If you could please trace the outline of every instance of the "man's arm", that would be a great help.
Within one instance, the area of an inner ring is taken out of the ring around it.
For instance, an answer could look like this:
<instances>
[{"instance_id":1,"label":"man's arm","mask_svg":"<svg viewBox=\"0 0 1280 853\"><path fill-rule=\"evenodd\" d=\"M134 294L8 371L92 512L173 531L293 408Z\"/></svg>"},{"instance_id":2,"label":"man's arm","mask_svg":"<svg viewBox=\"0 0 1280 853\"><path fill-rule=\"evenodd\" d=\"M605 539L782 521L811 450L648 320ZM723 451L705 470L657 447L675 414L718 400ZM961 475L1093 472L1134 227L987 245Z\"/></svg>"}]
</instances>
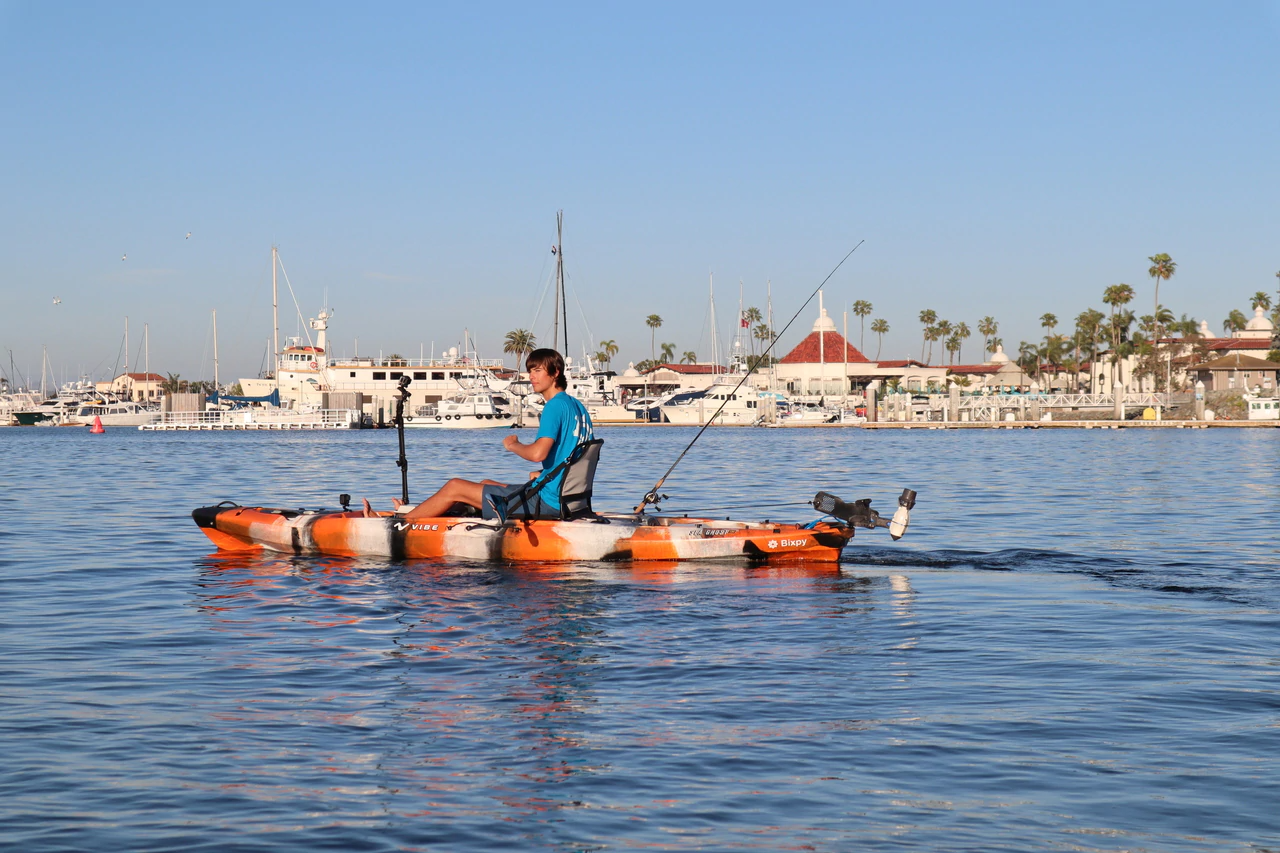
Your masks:
<instances>
[{"instance_id":1,"label":"man's arm","mask_svg":"<svg viewBox=\"0 0 1280 853\"><path fill-rule=\"evenodd\" d=\"M546 459L551 453L555 443L554 439L546 436L538 438L530 444L523 444L515 434L509 434L503 440L504 448L530 462L540 463Z\"/></svg>"}]
</instances>

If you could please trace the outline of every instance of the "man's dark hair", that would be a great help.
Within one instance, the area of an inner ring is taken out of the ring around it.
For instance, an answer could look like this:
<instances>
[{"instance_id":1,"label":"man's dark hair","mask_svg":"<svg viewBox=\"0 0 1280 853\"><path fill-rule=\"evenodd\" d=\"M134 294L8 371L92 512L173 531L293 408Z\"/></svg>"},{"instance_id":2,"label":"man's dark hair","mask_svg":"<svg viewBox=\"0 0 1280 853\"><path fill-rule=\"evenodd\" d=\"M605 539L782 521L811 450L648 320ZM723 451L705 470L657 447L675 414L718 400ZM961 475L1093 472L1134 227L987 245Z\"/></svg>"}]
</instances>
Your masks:
<instances>
[{"instance_id":1,"label":"man's dark hair","mask_svg":"<svg viewBox=\"0 0 1280 853\"><path fill-rule=\"evenodd\" d=\"M565 366L563 358L556 350L549 348L540 348L531 352L526 359L526 371L531 370L535 367L539 367L545 370L548 374L553 376L555 386L562 390L567 389L567 380L565 374Z\"/></svg>"}]
</instances>

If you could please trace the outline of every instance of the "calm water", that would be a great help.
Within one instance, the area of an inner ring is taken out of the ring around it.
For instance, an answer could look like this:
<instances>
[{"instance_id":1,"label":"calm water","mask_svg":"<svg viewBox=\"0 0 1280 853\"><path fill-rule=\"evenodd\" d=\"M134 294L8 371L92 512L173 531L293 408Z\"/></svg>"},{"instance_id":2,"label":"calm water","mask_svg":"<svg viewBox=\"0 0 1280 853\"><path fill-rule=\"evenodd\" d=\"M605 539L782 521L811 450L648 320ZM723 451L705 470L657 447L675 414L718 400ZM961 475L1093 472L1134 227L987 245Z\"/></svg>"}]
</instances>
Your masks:
<instances>
[{"instance_id":1,"label":"calm water","mask_svg":"<svg viewBox=\"0 0 1280 853\"><path fill-rule=\"evenodd\" d=\"M912 432L711 430L668 483L669 509L706 509L737 517L811 519L801 503L822 487L888 510L904 485L921 493L907 539L861 533L838 568L808 569L715 565L533 567L218 556L189 518L191 508L225 499L289 506L333 506L342 490L386 506L398 490L394 432L184 435L26 428L0 430L0 845L14 850L1062 850L1066 851L1280 849L1280 563L1277 559L1280 431L1087 431ZM693 433L606 429L596 508L622 509L642 495ZM500 434L410 435L412 493L420 499L447 473L518 478L523 464L497 450Z\"/></svg>"}]
</instances>

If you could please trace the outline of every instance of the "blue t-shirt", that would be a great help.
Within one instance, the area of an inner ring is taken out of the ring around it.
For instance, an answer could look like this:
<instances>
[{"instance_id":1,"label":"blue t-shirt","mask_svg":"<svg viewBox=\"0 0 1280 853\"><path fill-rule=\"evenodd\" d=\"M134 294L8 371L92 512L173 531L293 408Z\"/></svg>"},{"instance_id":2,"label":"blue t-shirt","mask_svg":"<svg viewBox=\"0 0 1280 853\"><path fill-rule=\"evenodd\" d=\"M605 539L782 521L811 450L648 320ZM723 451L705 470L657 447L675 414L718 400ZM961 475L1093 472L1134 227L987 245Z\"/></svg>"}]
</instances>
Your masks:
<instances>
[{"instance_id":1,"label":"blue t-shirt","mask_svg":"<svg viewBox=\"0 0 1280 853\"><path fill-rule=\"evenodd\" d=\"M579 445L593 438L593 425L585 406L570 394L563 390L546 403L541 414L539 429L535 441L544 437L551 437L554 442L551 452L542 462L543 474L538 477L538 483L546 477L546 473L567 459ZM542 501L557 511L560 507L559 495L563 470L545 485L538 493Z\"/></svg>"}]
</instances>

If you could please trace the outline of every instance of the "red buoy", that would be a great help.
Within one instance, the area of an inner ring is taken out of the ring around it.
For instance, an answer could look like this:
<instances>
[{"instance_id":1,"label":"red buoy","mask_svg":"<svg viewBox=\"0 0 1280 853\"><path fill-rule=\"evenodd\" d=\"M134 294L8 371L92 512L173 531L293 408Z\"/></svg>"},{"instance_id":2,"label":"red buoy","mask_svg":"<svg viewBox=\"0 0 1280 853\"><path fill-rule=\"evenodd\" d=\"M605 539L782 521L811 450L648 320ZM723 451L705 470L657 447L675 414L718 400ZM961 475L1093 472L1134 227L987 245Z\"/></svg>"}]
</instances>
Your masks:
<instances>
[{"instance_id":1,"label":"red buoy","mask_svg":"<svg viewBox=\"0 0 1280 853\"><path fill-rule=\"evenodd\" d=\"M90 434L100 434L105 433L105 429L101 421L100 416L95 415L93 423L90 430Z\"/></svg>"}]
</instances>

